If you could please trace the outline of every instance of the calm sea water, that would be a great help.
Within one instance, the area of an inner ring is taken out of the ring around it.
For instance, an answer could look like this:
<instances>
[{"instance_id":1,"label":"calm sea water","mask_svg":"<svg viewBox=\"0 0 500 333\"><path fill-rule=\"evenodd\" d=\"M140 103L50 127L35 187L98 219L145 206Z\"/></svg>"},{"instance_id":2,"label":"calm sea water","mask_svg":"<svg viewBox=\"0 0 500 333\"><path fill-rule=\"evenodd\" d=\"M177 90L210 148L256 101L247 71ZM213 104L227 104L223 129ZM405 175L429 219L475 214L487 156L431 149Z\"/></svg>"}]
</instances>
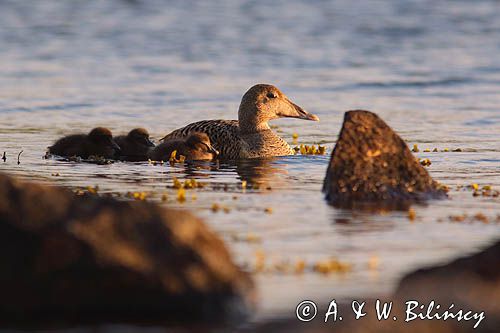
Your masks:
<instances>
[{"instance_id":1,"label":"calm sea water","mask_svg":"<svg viewBox=\"0 0 500 333\"><path fill-rule=\"evenodd\" d=\"M146 191L155 202L166 192L169 199L164 205L192 210L224 237L237 262L251 271L257 252L264 254L270 269L255 275L260 294L256 321L293 315L296 304L304 298L325 302L331 298L350 299L391 293L401 275L420 266L439 263L476 250L500 236L500 223L449 223L449 215L483 213L493 221L500 212L500 198L473 197L470 190L456 188L474 183L500 189L500 1L223 1L213 2L173 1L4 1L0 1L0 150L7 152L7 163L0 162L0 171L71 188L99 185L100 191L124 194L129 191ZM153 166L146 163L118 163L102 166L42 159L46 148L59 136L75 132L85 132L97 125L108 126L117 134L138 126L147 127L156 139L178 127L197 120L216 118L235 119L242 94L255 83L275 83L295 102L322 118L320 123L286 119L273 122L282 136L291 142L293 132L299 135L298 143L323 143L329 148L328 156L296 156L228 165L212 163L190 166ZM451 199L414 207L417 217L412 223L402 211L378 215L333 209L325 203L320 192L330 153L340 129L344 111L359 108L376 111L412 145L417 143L420 148L461 148L463 152L416 153L418 157L431 159L430 174L451 188ZM308 264L334 257L353 265L350 273L323 275L307 270L301 275L271 269L276 263L304 261ZM173 177L192 178L209 183L204 189L188 191L185 204L176 202L176 190L171 188ZM260 189L241 190L242 179L260 184ZM227 207L230 212L211 212L214 203ZM16 164L17 154L23 149L20 166Z\"/></svg>"}]
</instances>

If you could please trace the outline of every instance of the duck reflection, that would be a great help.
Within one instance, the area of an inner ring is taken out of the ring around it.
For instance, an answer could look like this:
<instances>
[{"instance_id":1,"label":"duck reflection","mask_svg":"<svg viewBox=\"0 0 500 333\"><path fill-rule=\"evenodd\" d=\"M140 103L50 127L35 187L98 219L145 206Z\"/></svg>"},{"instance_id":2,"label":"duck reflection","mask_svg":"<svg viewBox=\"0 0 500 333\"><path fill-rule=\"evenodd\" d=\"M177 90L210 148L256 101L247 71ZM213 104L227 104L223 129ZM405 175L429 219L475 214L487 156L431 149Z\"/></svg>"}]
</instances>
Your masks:
<instances>
[{"instance_id":1,"label":"duck reflection","mask_svg":"<svg viewBox=\"0 0 500 333\"><path fill-rule=\"evenodd\" d=\"M257 159L244 159L236 161L236 171L242 181L246 181L249 186L271 189L274 187L281 187L286 184L286 180L283 176L288 174L286 168L286 164L278 163L279 159L277 158L259 158Z\"/></svg>"},{"instance_id":2,"label":"duck reflection","mask_svg":"<svg viewBox=\"0 0 500 333\"><path fill-rule=\"evenodd\" d=\"M231 186L234 180L234 171L241 180L247 182L247 188L270 190L277 187L284 187L287 183L285 175L288 175L287 164L280 158L270 157L272 158L245 159L230 161L226 161L222 162L217 160L211 161L195 161L185 162L183 171L179 171L184 174L180 177L200 179L214 178L214 173L217 174L217 178L224 178L225 173L228 177L226 181L216 183L223 187Z\"/></svg>"}]
</instances>

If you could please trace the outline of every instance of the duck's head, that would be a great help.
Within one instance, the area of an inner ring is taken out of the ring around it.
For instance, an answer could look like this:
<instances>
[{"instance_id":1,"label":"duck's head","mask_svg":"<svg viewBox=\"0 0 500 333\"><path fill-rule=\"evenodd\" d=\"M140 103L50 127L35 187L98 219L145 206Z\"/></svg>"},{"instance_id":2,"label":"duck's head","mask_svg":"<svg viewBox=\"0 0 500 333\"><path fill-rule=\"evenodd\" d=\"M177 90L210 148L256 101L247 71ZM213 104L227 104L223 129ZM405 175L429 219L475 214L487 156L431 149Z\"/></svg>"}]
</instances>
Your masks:
<instances>
[{"instance_id":1,"label":"duck's head","mask_svg":"<svg viewBox=\"0 0 500 333\"><path fill-rule=\"evenodd\" d=\"M192 132L186 140L186 143L191 150L193 151L195 159L200 159L210 160L216 158L220 153L211 145L211 141L206 133L198 132Z\"/></svg>"},{"instance_id":2,"label":"duck's head","mask_svg":"<svg viewBox=\"0 0 500 333\"><path fill-rule=\"evenodd\" d=\"M154 147L156 145L149 139L149 134L147 130L143 128L135 128L129 132L127 136L129 140L130 140L144 146L150 147Z\"/></svg>"},{"instance_id":3,"label":"duck's head","mask_svg":"<svg viewBox=\"0 0 500 333\"><path fill-rule=\"evenodd\" d=\"M109 129L102 127L99 127L92 129L88 135L88 139L93 143L100 146L105 146L110 147L119 153L120 149L120 148L113 139L112 134L112 133Z\"/></svg>"},{"instance_id":4,"label":"duck's head","mask_svg":"<svg viewBox=\"0 0 500 333\"><path fill-rule=\"evenodd\" d=\"M244 132L252 132L264 130L268 130L269 127L267 122L274 119L286 117L302 119L306 120L319 121L319 119L316 115L309 113L299 106L294 103L283 93L275 86L267 84L257 84L250 88L243 96L239 109L238 117L240 129Z\"/></svg>"}]
</instances>

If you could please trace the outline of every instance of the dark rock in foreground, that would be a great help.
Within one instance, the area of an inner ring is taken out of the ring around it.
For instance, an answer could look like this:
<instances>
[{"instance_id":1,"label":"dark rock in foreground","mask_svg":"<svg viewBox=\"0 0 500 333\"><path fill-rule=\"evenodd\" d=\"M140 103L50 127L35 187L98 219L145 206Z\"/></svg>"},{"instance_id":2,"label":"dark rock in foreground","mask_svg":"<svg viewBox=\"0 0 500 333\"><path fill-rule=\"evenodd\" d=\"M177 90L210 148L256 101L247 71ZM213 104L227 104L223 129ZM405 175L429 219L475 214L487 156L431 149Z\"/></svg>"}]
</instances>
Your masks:
<instances>
[{"instance_id":1,"label":"dark rock in foreground","mask_svg":"<svg viewBox=\"0 0 500 333\"><path fill-rule=\"evenodd\" d=\"M253 286L250 278L235 265L222 241L197 218L186 212L167 209L145 202L125 202L94 196L78 196L64 189L22 182L0 173L0 325L26 325L124 321L129 322L166 322L187 320L191 323L206 319L221 319L222 315L242 314L251 301Z\"/></svg>"},{"instance_id":2,"label":"dark rock in foreground","mask_svg":"<svg viewBox=\"0 0 500 333\"><path fill-rule=\"evenodd\" d=\"M426 199L446 197L446 194L418 162L402 139L380 118L375 114L368 111L356 110L345 113L344 123L330 161L323 187L327 200L335 206L346 207L354 207L373 204L396 208L404 208L409 203Z\"/></svg>"}]
</instances>

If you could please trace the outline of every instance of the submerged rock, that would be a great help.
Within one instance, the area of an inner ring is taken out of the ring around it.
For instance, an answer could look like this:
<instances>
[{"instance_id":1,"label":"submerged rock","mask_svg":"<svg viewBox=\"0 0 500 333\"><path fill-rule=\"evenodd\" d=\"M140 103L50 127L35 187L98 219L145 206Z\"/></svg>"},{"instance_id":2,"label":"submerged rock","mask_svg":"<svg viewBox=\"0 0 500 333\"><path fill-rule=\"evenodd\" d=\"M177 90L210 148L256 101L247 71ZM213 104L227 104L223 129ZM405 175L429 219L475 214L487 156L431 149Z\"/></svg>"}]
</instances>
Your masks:
<instances>
[{"instance_id":1,"label":"submerged rock","mask_svg":"<svg viewBox=\"0 0 500 333\"><path fill-rule=\"evenodd\" d=\"M356 110L345 113L344 122L330 161L323 187L327 200L335 206L348 207L354 207L375 204L379 206L398 208L404 208L410 202L424 200L430 198L439 198L446 197L446 194L418 162L402 139L380 118L375 114L368 111Z\"/></svg>"},{"instance_id":2,"label":"submerged rock","mask_svg":"<svg viewBox=\"0 0 500 333\"><path fill-rule=\"evenodd\" d=\"M0 296L0 324L5 325L28 325L42 322L55 323L110 322L114 321L141 322L165 322L184 320L192 322L208 319L219 319L223 316L244 314L247 305L251 305L253 286L249 277L234 264L223 242L197 218L188 212L166 209L147 202L124 202L92 195L78 196L65 189L18 181L11 177L0 174Z\"/></svg>"}]
</instances>

